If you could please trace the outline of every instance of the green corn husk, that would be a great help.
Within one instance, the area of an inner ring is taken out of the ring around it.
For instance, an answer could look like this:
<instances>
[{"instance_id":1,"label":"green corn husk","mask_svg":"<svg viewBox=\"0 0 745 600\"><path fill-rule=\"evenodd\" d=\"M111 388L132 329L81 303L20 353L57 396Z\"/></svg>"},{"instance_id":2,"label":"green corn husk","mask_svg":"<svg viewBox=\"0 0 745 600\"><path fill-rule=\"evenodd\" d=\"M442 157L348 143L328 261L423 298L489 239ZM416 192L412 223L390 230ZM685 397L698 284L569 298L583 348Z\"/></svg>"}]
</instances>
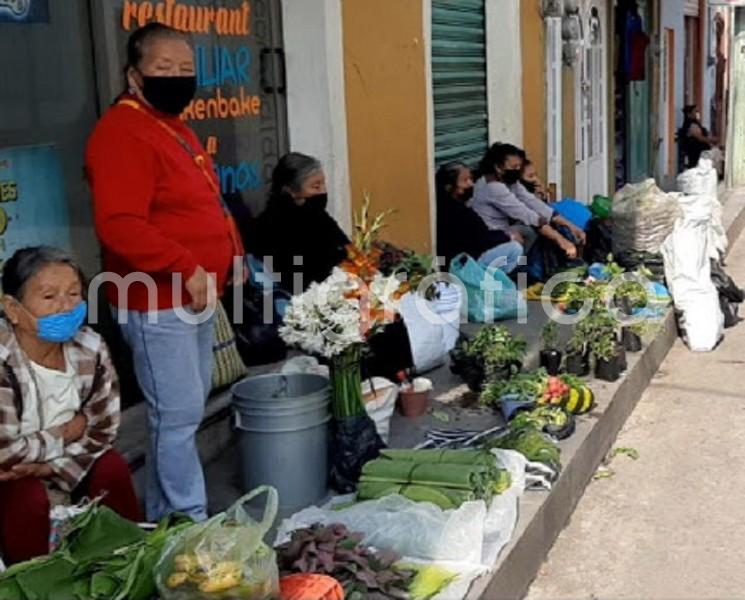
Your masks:
<instances>
[{"instance_id":1,"label":"green corn husk","mask_svg":"<svg viewBox=\"0 0 745 600\"><path fill-rule=\"evenodd\" d=\"M453 464L479 465L494 466L495 462L495 457L488 452L477 450L461 450L439 449L413 450L401 449L385 449L380 452L383 457L391 460L421 463L431 463L438 464L442 463Z\"/></svg>"},{"instance_id":2,"label":"green corn husk","mask_svg":"<svg viewBox=\"0 0 745 600\"><path fill-rule=\"evenodd\" d=\"M418 463L379 459L367 463L363 469L361 481L388 482L429 486L436 487L440 486L461 489L482 491L486 489L496 469L480 465L455 465L442 463L438 464Z\"/></svg>"},{"instance_id":3,"label":"green corn husk","mask_svg":"<svg viewBox=\"0 0 745 600\"><path fill-rule=\"evenodd\" d=\"M391 495L397 494L416 502L430 502L444 510L459 508L464 502L479 500L473 491L441 487L399 484L387 482L379 482L361 481L358 488L358 500L376 500Z\"/></svg>"}]
</instances>

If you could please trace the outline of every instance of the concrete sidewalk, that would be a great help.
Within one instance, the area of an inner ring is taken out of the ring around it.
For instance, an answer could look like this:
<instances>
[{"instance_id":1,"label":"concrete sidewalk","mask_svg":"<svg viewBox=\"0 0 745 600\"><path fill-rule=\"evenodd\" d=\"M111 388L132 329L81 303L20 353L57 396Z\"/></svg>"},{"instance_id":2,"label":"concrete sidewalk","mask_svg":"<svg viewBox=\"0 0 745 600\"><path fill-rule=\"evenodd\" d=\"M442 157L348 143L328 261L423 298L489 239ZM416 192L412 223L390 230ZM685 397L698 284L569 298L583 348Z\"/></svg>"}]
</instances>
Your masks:
<instances>
[{"instance_id":1,"label":"concrete sidewalk","mask_svg":"<svg viewBox=\"0 0 745 600\"><path fill-rule=\"evenodd\" d=\"M742 442L745 429L745 322L727 332L725 343L712 354L692 354L678 341L614 444L616 448L633 448L640 454L637 461L620 454L610 464L614 476L597 480L588 487L575 512L570 525L563 531L529 592L528 600L633 599L688 600L745 598L745 573L742 549L745 545L745 446ZM728 259L728 271L739 285L745 285L745 237L736 243Z\"/></svg>"}]
</instances>

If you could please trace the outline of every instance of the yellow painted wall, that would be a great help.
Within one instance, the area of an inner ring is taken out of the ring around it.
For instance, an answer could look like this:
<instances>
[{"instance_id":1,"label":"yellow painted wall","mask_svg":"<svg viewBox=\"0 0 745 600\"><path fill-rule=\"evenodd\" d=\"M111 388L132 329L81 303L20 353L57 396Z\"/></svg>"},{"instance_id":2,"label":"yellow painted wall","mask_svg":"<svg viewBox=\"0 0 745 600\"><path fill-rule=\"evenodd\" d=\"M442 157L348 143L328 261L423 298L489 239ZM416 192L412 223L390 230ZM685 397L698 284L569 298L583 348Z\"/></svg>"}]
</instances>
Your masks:
<instances>
[{"instance_id":1,"label":"yellow painted wall","mask_svg":"<svg viewBox=\"0 0 745 600\"><path fill-rule=\"evenodd\" d=\"M546 79L545 56L545 32L543 19L541 15L541 0L521 0L521 33L523 76L523 129L524 147L531 159L536 165L541 177L545 179L547 166L546 103L545 83Z\"/></svg>"},{"instance_id":2,"label":"yellow painted wall","mask_svg":"<svg viewBox=\"0 0 745 600\"><path fill-rule=\"evenodd\" d=\"M365 190L371 193L373 210L396 208L396 214L390 217L383 238L419 251L428 251L432 248L430 217L430 168L428 156L427 95L425 48L423 36L423 9L421 0L342 0L346 100L350 171L353 210L358 213Z\"/></svg>"}]
</instances>

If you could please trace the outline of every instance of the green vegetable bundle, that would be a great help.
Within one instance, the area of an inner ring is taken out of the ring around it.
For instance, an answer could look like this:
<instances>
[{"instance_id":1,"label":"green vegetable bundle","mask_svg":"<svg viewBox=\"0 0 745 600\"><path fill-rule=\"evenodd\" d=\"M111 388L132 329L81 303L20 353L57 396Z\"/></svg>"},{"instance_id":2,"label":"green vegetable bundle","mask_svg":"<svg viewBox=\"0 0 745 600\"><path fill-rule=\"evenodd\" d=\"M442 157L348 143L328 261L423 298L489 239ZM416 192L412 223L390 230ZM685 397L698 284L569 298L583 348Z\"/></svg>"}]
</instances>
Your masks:
<instances>
[{"instance_id":1,"label":"green vegetable bundle","mask_svg":"<svg viewBox=\"0 0 745 600\"><path fill-rule=\"evenodd\" d=\"M13 566L0 575L0 598L8 600L149 600L156 594L152 572L166 542L172 534L192 524L191 520L179 521L164 520L151 534L146 534L136 525L124 519L106 507L93 505L90 509L71 521L70 531L58 550L53 554Z\"/></svg>"},{"instance_id":2,"label":"green vegetable bundle","mask_svg":"<svg viewBox=\"0 0 745 600\"><path fill-rule=\"evenodd\" d=\"M554 441L533 427L529 426L512 429L510 433L489 443L489 447L514 450L524 455L526 459L532 462L540 462L558 471L561 467L559 447Z\"/></svg>"},{"instance_id":3,"label":"green vegetable bundle","mask_svg":"<svg viewBox=\"0 0 745 600\"><path fill-rule=\"evenodd\" d=\"M497 469L494 457L489 452L468 450L384 450L381 458L367 463L363 469L358 490L358 500L372 500L397 493L416 502L428 501L445 510L458 507L465 502L482 499L488 502L496 494L501 493L512 485L508 472Z\"/></svg>"}]
</instances>

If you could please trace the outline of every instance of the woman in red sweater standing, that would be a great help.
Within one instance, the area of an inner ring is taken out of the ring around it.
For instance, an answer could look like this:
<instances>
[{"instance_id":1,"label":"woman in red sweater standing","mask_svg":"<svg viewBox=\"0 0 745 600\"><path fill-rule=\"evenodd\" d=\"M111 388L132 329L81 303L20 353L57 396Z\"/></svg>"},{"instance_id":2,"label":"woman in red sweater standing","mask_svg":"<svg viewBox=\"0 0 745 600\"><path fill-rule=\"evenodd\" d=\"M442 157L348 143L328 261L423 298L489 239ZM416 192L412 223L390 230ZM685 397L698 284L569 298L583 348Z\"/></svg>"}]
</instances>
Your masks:
<instances>
[{"instance_id":1,"label":"woman in red sweater standing","mask_svg":"<svg viewBox=\"0 0 745 600\"><path fill-rule=\"evenodd\" d=\"M178 118L196 94L196 81L193 51L185 35L156 22L135 31L128 41L127 91L103 117L89 140L85 161L93 192L95 225L103 248L104 268L110 280L106 295L117 311L118 322L133 353L135 372L148 404L149 436L146 499L147 518L155 521L172 512L183 512L198 520L206 519L206 491L195 439L210 388L214 329L214 306L227 281L233 256L244 255L222 202L212 164L193 131Z\"/></svg>"}]
</instances>

